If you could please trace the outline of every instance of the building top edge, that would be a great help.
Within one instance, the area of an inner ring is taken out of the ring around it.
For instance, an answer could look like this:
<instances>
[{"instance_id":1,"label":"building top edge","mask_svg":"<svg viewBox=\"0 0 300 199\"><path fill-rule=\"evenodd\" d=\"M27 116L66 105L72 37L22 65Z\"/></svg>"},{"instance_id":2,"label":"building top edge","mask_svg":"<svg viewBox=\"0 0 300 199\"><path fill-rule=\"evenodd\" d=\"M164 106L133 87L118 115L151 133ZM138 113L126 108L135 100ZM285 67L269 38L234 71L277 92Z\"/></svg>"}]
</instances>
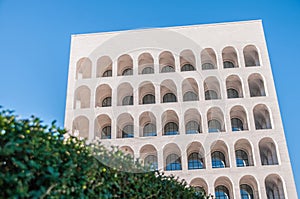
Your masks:
<instances>
[{"instance_id":1,"label":"building top edge","mask_svg":"<svg viewBox=\"0 0 300 199\"><path fill-rule=\"evenodd\" d=\"M90 36L105 35L120 33L127 32L135 32L151 30L162 30L167 29L176 30L188 28L197 27L209 27L218 26L229 25L233 25L240 24L238 25L246 24L257 23L261 24L262 23L262 19L256 19L254 20L237 21L225 22L214 23L202 24L185 25L179 26L161 27L156 27L142 28L123 30L109 31L105 32L87 33L72 34L71 36L74 37Z\"/></svg>"}]
</instances>

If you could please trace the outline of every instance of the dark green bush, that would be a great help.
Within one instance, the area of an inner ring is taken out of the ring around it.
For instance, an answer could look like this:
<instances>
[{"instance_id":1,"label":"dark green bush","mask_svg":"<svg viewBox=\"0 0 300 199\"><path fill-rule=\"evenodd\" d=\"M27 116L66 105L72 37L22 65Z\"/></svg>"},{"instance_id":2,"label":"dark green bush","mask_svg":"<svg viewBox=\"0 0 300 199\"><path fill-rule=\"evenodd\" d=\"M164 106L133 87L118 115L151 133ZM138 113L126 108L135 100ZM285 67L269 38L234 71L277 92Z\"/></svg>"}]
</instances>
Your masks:
<instances>
[{"instance_id":1,"label":"dark green bush","mask_svg":"<svg viewBox=\"0 0 300 199\"><path fill-rule=\"evenodd\" d=\"M19 119L10 111L0 111L0 186L1 187L0 198L143 198L208 198L197 192L191 187L187 186L186 181L180 181L176 178L172 176L166 176L162 173L158 171L149 171L137 162L134 163L133 159L114 148L110 152L99 144L86 145L84 140L80 140L75 137L63 138L66 130L56 127L53 122L50 127L43 125L39 119L35 117L28 119ZM129 169L135 172L127 172Z\"/></svg>"}]
</instances>

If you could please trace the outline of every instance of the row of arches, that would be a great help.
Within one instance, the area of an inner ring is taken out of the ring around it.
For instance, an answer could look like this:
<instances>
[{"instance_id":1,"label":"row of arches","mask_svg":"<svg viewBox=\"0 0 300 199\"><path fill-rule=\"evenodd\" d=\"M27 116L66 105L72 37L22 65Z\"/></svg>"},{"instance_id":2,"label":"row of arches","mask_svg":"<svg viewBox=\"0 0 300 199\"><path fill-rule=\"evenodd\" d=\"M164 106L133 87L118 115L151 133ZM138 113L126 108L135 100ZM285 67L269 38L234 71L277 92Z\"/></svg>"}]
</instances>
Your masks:
<instances>
[{"instance_id":1,"label":"row of arches","mask_svg":"<svg viewBox=\"0 0 300 199\"><path fill-rule=\"evenodd\" d=\"M210 167L213 169L227 168L235 166L236 167L249 167L259 163L255 162L255 158L252 145L247 139L240 139L234 143L234 151L235 163L230 161L229 148L227 144L223 140L218 140L212 143L209 149L209 152L206 151L201 143L197 141L194 141L188 145L186 149L181 149L177 144L173 143L166 144L163 148L162 152L163 158L163 162L158 161L158 152L155 146L151 144L147 144L141 147L139 151L139 159L147 166L154 170L161 169L168 171L172 171L183 170L183 167L189 170L206 169L207 167L208 161L210 161ZM276 146L272 138L264 137L258 143L258 148L260 156L260 164L264 166L271 165L279 165ZM129 146L121 146L120 148L124 153L129 154L134 157L135 155L134 150ZM186 156L186 162L183 161L183 152Z\"/></svg>"},{"instance_id":2,"label":"row of arches","mask_svg":"<svg viewBox=\"0 0 300 199\"><path fill-rule=\"evenodd\" d=\"M175 57L172 52L168 51L163 51L158 55L159 72L162 73L175 72L176 70ZM200 52L201 68L203 70L208 70L217 69L217 58L215 50L211 48L205 48ZM182 51L179 55L180 71L193 71L197 70L195 54L192 50L187 49ZM239 61L237 51L234 47L230 46L226 46L222 51L223 69L232 68L239 68ZM138 63L138 74L152 74L155 72L154 67L154 59L152 55L148 52L144 52L138 56L137 65ZM125 54L117 57L117 76L124 76L133 75L133 58L129 54ZM111 77L113 68L113 60L108 56L102 56L97 60L97 64L96 77ZM86 57L79 59L76 65L76 79L82 79L91 78L92 70L92 62L89 58ZM256 66L260 66L260 60L258 51L255 45L248 45L244 47L243 51L245 66L247 67Z\"/></svg>"},{"instance_id":3,"label":"row of arches","mask_svg":"<svg viewBox=\"0 0 300 199\"><path fill-rule=\"evenodd\" d=\"M161 132L163 136L185 134L196 134L203 133L203 119L200 113L197 109L192 108L185 111L183 119L185 132L180 132L179 129L181 122L176 111L172 110L165 110L160 117L161 119L160 123L162 129L157 128L158 121L156 116L151 111L146 111L140 114L138 118L139 122L139 127L135 129L134 124L134 117L128 113L123 113L118 116L116 120L116 129L117 133L116 138L130 138L134 137L135 131L139 131L139 137L157 136ZM235 132L238 131L247 131L249 128L249 121L246 110L240 105L236 105L230 109L229 115L230 117L231 131ZM206 115L207 125L207 129L206 131L210 133L225 132L225 119L222 110L218 107L213 107L208 110ZM94 130L95 136L101 139L108 139L112 138L112 120L108 114L100 114L95 120L95 128ZM253 116L256 130L263 129L270 129L272 128L269 110L267 106L263 104L258 104L253 109ZM74 119L72 129L73 133L77 132L78 136L88 138L89 126L89 119L84 116L79 116Z\"/></svg>"},{"instance_id":4,"label":"row of arches","mask_svg":"<svg viewBox=\"0 0 300 199\"><path fill-rule=\"evenodd\" d=\"M149 104L178 102L178 90L176 85L172 79L168 79L161 82L159 91L160 91L161 100L157 99L156 89L153 83L149 81L142 82L138 87L138 104ZM199 101L199 87L197 81L193 78L187 78L182 81L181 86L182 100L183 102L192 101ZM213 76L205 78L203 84L205 100L216 100L222 98L220 84L217 78ZM117 105L120 106L134 105L134 88L130 83L126 82L120 84L117 88ZM226 78L226 83L227 99L239 98L244 98L243 85L241 79L236 75L231 75ZM103 107L112 106L112 88L107 84L102 84L97 87L95 95L95 107ZM250 97L258 97L266 95L264 83L262 76L257 73L255 73L248 76L248 85L250 93ZM81 108L90 108L91 94L91 90L86 85L78 87L75 91L74 104L74 109Z\"/></svg>"},{"instance_id":5,"label":"row of arches","mask_svg":"<svg viewBox=\"0 0 300 199\"><path fill-rule=\"evenodd\" d=\"M270 174L265 177L264 181L265 189L265 193L260 193L265 195L267 199L284 199L285 197L283 185L283 182L281 178L278 174ZM259 199L259 195L260 195L259 191L260 189L257 181L254 176L250 175L246 175L241 177L239 181L239 190L241 199ZM233 199L234 197L233 191L234 189L232 181L226 176L221 176L216 179L214 183L214 199ZM195 187L198 190L203 192L208 193L208 186L205 180L199 177L200 178L195 178L191 180L190 185Z\"/></svg>"}]
</instances>

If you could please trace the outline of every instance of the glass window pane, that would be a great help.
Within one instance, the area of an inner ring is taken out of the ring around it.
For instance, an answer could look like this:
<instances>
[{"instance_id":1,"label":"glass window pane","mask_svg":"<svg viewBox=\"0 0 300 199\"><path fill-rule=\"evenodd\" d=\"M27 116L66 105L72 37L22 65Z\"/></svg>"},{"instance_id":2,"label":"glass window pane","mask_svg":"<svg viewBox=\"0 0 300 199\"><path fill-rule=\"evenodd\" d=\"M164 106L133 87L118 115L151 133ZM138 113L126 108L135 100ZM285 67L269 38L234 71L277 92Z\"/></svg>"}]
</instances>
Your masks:
<instances>
[{"instance_id":1,"label":"glass window pane","mask_svg":"<svg viewBox=\"0 0 300 199\"><path fill-rule=\"evenodd\" d=\"M191 91L189 91L185 93L183 97L183 101L198 101L198 95L195 93Z\"/></svg>"},{"instance_id":2,"label":"glass window pane","mask_svg":"<svg viewBox=\"0 0 300 199\"><path fill-rule=\"evenodd\" d=\"M194 71L195 69L193 65L190 64L186 64L182 66L181 69L182 73L184 71Z\"/></svg>"},{"instance_id":3,"label":"glass window pane","mask_svg":"<svg viewBox=\"0 0 300 199\"><path fill-rule=\"evenodd\" d=\"M215 119L211 120L209 120L208 123L209 133L220 132L222 131L221 123L217 120Z\"/></svg>"},{"instance_id":4,"label":"glass window pane","mask_svg":"<svg viewBox=\"0 0 300 199\"><path fill-rule=\"evenodd\" d=\"M202 66L202 70L208 70L215 69L214 65L210 63L203 63Z\"/></svg>"},{"instance_id":5,"label":"glass window pane","mask_svg":"<svg viewBox=\"0 0 300 199\"><path fill-rule=\"evenodd\" d=\"M223 153L219 151L214 151L216 152L213 152L211 156L212 160L212 168L224 168L226 167L225 158L224 154Z\"/></svg>"},{"instance_id":6,"label":"glass window pane","mask_svg":"<svg viewBox=\"0 0 300 199\"><path fill-rule=\"evenodd\" d=\"M130 68L126 69L125 69L122 74L124 76L134 75L133 74L133 70Z\"/></svg>"},{"instance_id":7,"label":"glass window pane","mask_svg":"<svg viewBox=\"0 0 300 199\"><path fill-rule=\"evenodd\" d=\"M181 167L181 161L180 157L176 154L172 154L168 155L168 156L166 160L166 170L169 171L175 170L179 170L183 169Z\"/></svg>"},{"instance_id":8,"label":"glass window pane","mask_svg":"<svg viewBox=\"0 0 300 199\"><path fill-rule=\"evenodd\" d=\"M111 77L112 75L112 70L108 70L104 72L102 76L105 77Z\"/></svg>"},{"instance_id":9,"label":"glass window pane","mask_svg":"<svg viewBox=\"0 0 300 199\"><path fill-rule=\"evenodd\" d=\"M239 94L237 90L230 88L231 89L227 89L227 96L229 99L234 98L239 98Z\"/></svg>"},{"instance_id":10,"label":"glass window pane","mask_svg":"<svg viewBox=\"0 0 300 199\"><path fill-rule=\"evenodd\" d=\"M122 138L133 138L134 136L134 126L132 125L127 125L123 128L122 133Z\"/></svg>"},{"instance_id":11,"label":"glass window pane","mask_svg":"<svg viewBox=\"0 0 300 199\"><path fill-rule=\"evenodd\" d=\"M141 103L146 104L155 104L155 96L151 94L148 94L143 97L143 102Z\"/></svg>"},{"instance_id":12,"label":"glass window pane","mask_svg":"<svg viewBox=\"0 0 300 199\"><path fill-rule=\"evenodd\" d=\"M235 65L230 61L227 61L223 62L223 64L225 69L228 68L235 68Z\"/></svg>"},{"instance_id":13,"label":"glass window pane","mask_svg":"<svg viewBox=\"0 0 300 199\"><path fill-rule=\"evenodd\" d=\"M107 107L111 106L111 97L106 97L102 102L102 107Z\"/></svg>"},{"instance_id":14,"label":"glass window pane","mask_svg":"<svg viewBox=\"0 0 300 199\"><path fill-rule=\"evenodd\" d=\"M232 118L231 121L232 131L242 131L244 130L243 126L243 122L238 118Z\"/></svg>"},{"instance_id":15,"label":"glass window pane","mask_svg":"<svg viewBox=\"0 0 300 199\"><path fill-rule=\"evenodd\" d=\"M191 153L188 158L188 168L189 170L198 169L202 169L204 168L203 163L203 159L202 159L200 154L198 153L194 153L196 152L192 153Z\"/></svg>"},{"instance_id":16,"label":"glass window pane","mask_svg":"<svg viewBox=\"0 0 300 199\"><path fill-rule=\"evenodd\" d=\"M170 122L166 124L164 128L164 135L175 135L179 134L178 130L178 126L177 124L173 122Z\"/></svg>"},{"instance_id":17,"label":"glass window pane","mask_svg":"<svg viewBox=\"0 0 300 199\"><path fill-rule=\"evenodd\" d=\"M133 105L133 96L125 96L122 101L122 105Z\"/></svg>"},{"instance_id":18,"label":"glass window pane","mask_svg":"<svg viewBox=\"0 0 300 199\"><path fill-rule=\"evenodd\" d=\"M166 65L168 66L164 66L161 71L161 73L175 72L175 70L173 66L172 66Z\"/></svg>"},{"instance_id":19,"label":"glass window pane","mask_svg":"<svg viewBox=\"0 0 300 199\"><path fill-rule=\"evenodd\" d=\"M153 74L154 72L154 68L151 66L147 66L149 67L145 67L142 71L142 74Z\"/></svg>"},{"instance_id":20,"label":"glass window pane","mask_svg":"<svg viewBox=\"0 0 300 199\"><path fill-rule=\"evenodd\" d=\"M163 103L173 102L177 102L177 100L176 96L172 93L168 93L164 95L163 98Z\"/></svg>"},{"instance_id":21,"label":"glass window pane","mask_svg":"<svg viewBox=\"0 0 300 199\"><path fill-rule=\"evenodd\" d=\"M154 124L150 123L149 123L145 125L143 129L143 136L155 136L157 135L156 130L156 126Z\"/></svg>"},{"instance_id":22,"label":"glass window pane","mask_svg":"<svg viewBox=\"0 0 300 199\"><path fill-rule=\"evenodd\" d=\"M101 139L111 139L111 126L107 126L103 128L101 134Z\"/></svg>"},{"instance_id":23,"label":"glass window pane","mask_svg":"<svg viewBox=\"0 0 300 199\"><path fill-rule=\"evenodd\" d=\"M201 126L197 123L199 122L193 121L189 121L186 125L186 134L197 134L201 132L200 127Z\"/></svg>"},{"instance_id":24,"label":"glass window pane","mask_svg":"<svg viewBox=\"0 0 300 199\"><path fill-rule=\"evenodd\" d=\"M216 92L213 90L207 90L205 93L205 100L210 100L219 99L217 92Z\"/></svg>"},{"instance_id":25,"label":"glass window pane","mask_svg":"<svg viewBox=\"0 0 300 199\"><path fill-rule=\"evenodd\" d=\"M246 152L242 150L236 150L235 155L236 153L236 163L237 167L242 167L249 166L249 163L248 156Z\"/></svg>"}]
</instances>

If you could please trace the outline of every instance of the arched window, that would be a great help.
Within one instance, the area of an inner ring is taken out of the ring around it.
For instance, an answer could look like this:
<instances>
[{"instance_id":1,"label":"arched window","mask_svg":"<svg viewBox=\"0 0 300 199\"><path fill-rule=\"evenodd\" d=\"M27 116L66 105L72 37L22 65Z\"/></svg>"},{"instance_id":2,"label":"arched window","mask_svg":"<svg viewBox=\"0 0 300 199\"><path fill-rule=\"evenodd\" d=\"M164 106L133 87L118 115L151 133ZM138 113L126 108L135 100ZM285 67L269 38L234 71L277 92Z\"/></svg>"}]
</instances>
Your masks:
<instances>
[{"instance_id":1,"label":"arched window","mask_svg":"<svg viewBox=\"0 0 300 199\"><path fill-rule=\"evenodd\" d=\"M233 64L231 61L224 61L223 64L225 69L228 68L235 68L234 62Z\"/></svg>"},{"instance_id":2,"label":"arched window","mask_svg":"<svg viewBox=\"0 0 300 199\"><path fill-rule=\"evenodd\" d=\"M248 80L248 84L250 92L250 96L253 97L267 96L266 95L265 88L263 79L261 75L259 74L253 74L249 76Z\"/></svg>"},{"instance_id":3,"label":"arched window","mask_svg":"<svg viewBox=\"0 0 300 199\"><path fill-rule=\"evenodd\" d=\"M101 139L111 139L111 126L107 126L103 128L102 131L101 135Z\"/></svg>"},{"instance_id":4,"label":"arched window","mask_svg":"<svg viewBox=\"0 0 300 199\"><path fill-rule=\"evenodd\" d=\"M203 63L202 66L202 70L208 70L215 69L215 66L213 64L209 63Z\"/></svg>"},{"instance_id":5,"label":"arched window","mask_svg":"<svg viewBox=\"0 0 300 199\"><path fill-rule=\"evenodd\" d=\"M195 69L193 65L189 64L186 64L182 66L181 69L182 72L187 71L194 71Z\"/></svg>"},{"instance_id":6,"label":"arched window","mask_svg":"<svg viewBox=\"0 0 300 199\"><path fill-rule=\"evenodd\" d=\"M195 186L194 188L198 195L201 196L206 196L206 192L204 188L199 186Z\"/></svg>"},{"instance_id":7,"label":"arched window","mask_svg":"<svg viewBox=\"0 0 300 199\"><path fill-rule=\"evenodd\" d=\"M122 104L123 106L128 105L133 105L133 96L125 96L122 101Z\"/></svg>"},{"instance_id":8,"label":"arched window","mask_svg":"<svg viewBox=\"0 0 300 199\"><path fill-rule=\"evenodd\" d=\"M145 104L155 104L155 96L151 94L148 94L144 96L142 101L144 105Z\"/></svg>"},{"instance_id":9,"label":"arched window","mask_svg":"<svg viewBox=\"0 0 300 199\"><path fill-rule=\"evenodd\" d=\"M176 154L171 154L167 156L166 163L166 170L169 171L175 170L179 170L183 169L181 167L181 161L180 157Z\"/></svg>"},{"instance_id":10,"label":"arched window","mask_svg":"<svg viewBox=\"0 0 300 199\"><path fill-rule=\"evenodd\" d=\"M173 102L177 102L177 100L176 95L175 95L172 93L168 93L164 95L163 98L163 103Z\"/></svg>"},{"instance_id":11,"label":"arched window","mask_svg":"<svg viewBox=\"0 0 300 199\"><path fill-rule=\"evenodd\" d=\"M223 153L219 151L216 151L211 154L212 162L212 168L225 168L226 166L226 164L225 157Z\"/></svg>"},{"instance_id":12,"label":"arched window","mask_svg":"<svg viewBox=\"0 0 300 199\"><path fill-rule=\"evenodd\" d=\"M122 133L122 138L133 138L134 136L134 126L132 125L127 125L123 128Z\"/></svg>"},{"instance_id":13,"label":"arched window","mask_svg":"<svg viewBox=\"0 0 300 199\"><path fill-rule=\"evenodd\" d=\"M155 124L149 123L145 125L143 129L143 136L147 137L148 136L155 136L157 135L156 131L156 127Z\"/></svg>"},{"instance_id":14,"label":"arched window","mask_svg":"<svg viewBox=\"0 0 300 199\"><path fill-rule=\"evenodd\" d=\"M152 169L153 171L158 169L158 165L157 156L155 155L148 155L144 160L144 165L149 166L151 171Z\"/></svg>"},{"instance_id":15,"label":"arched window","mask_svg":"<svg viewBox=\"0 0 300 199\"><path fill-rule=\"evenodd\" d=\"M240 191L241 199L254 199L254 196L252 188L248 185L246 184L241 184L240 187Z\"/></svg>"},{"instance_id":16,"label":"arched window","mask_svg":"<svg viewBox=\"0 0 300 199\"><path fill-rule=\"evenodd\" d=\"M142 74L154 74L154 68L152 67L146 67L142 70Z\"/></svg>"},{"instance_id":17,"label":"arched window","mask_svg":"<svg viewBox=\"0 0 300 199\"><path fill-rule=\"evenodd\" d=\"M175 70L173 66L167 65L168 66L164 66L161 71L161 73L175 72Z\"/></svg>"},{"instance_id":18,"label":"arched window","mask_svg":"<svg viewBox=\"0 0 300 199\"><path fill-rule=\"evenodd\" d=\"M207 90L205 93L205 100L211 100L218 99L218 95L217 92L216 92L213 90Z\"/></svg>"},{"instance_id":19,"label":"arched window","mask_svg":"<svg viewBox=\"0 0 300 199\"><path fill-rule=\"evenodd\" d=\"M107 70L103 73L102 77L111 77L112 75L112 70Z\"/></svg>"},{"instance_id":20,"label":"arched window","mask_svg":"<svg viewBox=\"0 0 300 199\"><path fill-rule=\"evenodd\" d=\"M208 127L209 133L218 132L220 132L222 128L221 125L221 124L218 120L214 119L210 120L208 122Z\"/></svg>"},{"instance_id":21,"label":"arched window","mask_svg":"<svg viewBox=\"0 0 300 199\"><path fill-rule=\"evenodd\" d=\"M195 121L189 121L186 125L186 134L196 134L201 133L201 132L200 128L201 130L199 123Z\"/></svg>"},{"instance_id":22,"label":"arched window","mask_svg":"<svg viewBox=\"0 0 300 199\"><path fill-rule=\"evenodd\" d=\"M254 45L247 45L244 49L244 51L243 49L245 63L246 67L257 66L261 65L260 64L259 59L259 55L257 49Z\"/></svg>"},{"instance_id":23,"label":"arched window","mask_svg":"<svg viewBox=\"0 0 300 199\"><path fill-rule=\"evenodd\" d=\"M188 157L188 168L189 170L198 169L203 169L203 160L200 154L195 152L191 153Z\"/></svg>"},{"instance_id":24,"label":"arched window","mask_svg":"<svg viewBox=\"0 0 300 199\"><path fill-rule=\"evenodd\" d=\"M271 150L271 149L266 147L262 147L260 151L261 161L262 165L276 165L278 164L277 157L274 157L277 155L272 151Z\"/></svg>"},{"instance_id":25,"label":"arched window","mask_svg":"<svg viewBox=\"0 0 300 199\"><path fill-rule=\"evenodd\" d=\"M261 104L260 105L256 105L253 110L254 117L256 130L265 129L271 129L272 127L270 118L270 114L267 107L265 105Z\"/></svg>"},{"instance_id":26,"label":"arched window","mask_svg":"<svg viewBox=\"0 0 300 199\"><path fill-rule=\"evenodd\" d=\"M103 99L102 103L102 107L107 107L111 106L111 97L107 97Z\"/></svg>"},{"instance_id":27,"label":"arched window","mask_svg":"<svg viewBox=\"0 0 300 199\"><path fill-rule=\"evenodd\" d=\"M172 122L168 122L164 127L164 135L175 135L179 134L178 129L178 125L176 123Z\"/></svg>"},{"instance_id":28,"label":"arched window","mask_svg":"<svg viewBox=\"0 0 300 199\"><path fill-rule=\"evenodd\" d=\"M183 101L197 101L198 99L198 95L195 93L191 91L189 91L185 93L183 97Z\"/></svg>"},{"instance_id":29,"label":"arched window","mask_svg":"<svg viewBox=\"0 0 300 199\"><path fill-rule=\"evenodd\" d=\"M215 199L230 199L230 196L229 191L225 186L221 185L220 185L216 187L215 190Z\"/></svg>"},{"instance_id":30,"label":"arched window","mask_svg":"<svg viewBox=\"0 0 300 199\"><path fill-rule=\"evenodd\" d=\"M242 167L249 166L249 162L247 153L245 151L241 150L237 150L235 151L236 159L236 163L237 167Z\"/></svg>"},{"instance_id":31,"label":"arched window","mask_svg":"<svg viewBox=\"0 0 300 199\"><path fill-rule=\"evenodd\" d=\"M227 95L229 99L232 98L239 98L239 92L236 90L232 88L228 89L227 90Z\"/></svg>"},{"instance_id":32,"label":"arched window","mask_svg":"<svg viewBox=\"0 0 300 199\"><path fill-rule=\"evenodd\" d=\"M125 69L122 73L122 76L126 76L133 75L133 70L131 68L127 68L129 69Z\"/></svg>"},{"instance_id":33,"label":"arched window","mask_svg":"<svg viewBox=\"0 0 300 199\"><path fill-rule=\"evenodd\" d=\"M242 121L238 118L232 118L231 121L232 131L243 131L244 129L243 125L244 127L244 125Z\"/></svg>"}]
</instances>

